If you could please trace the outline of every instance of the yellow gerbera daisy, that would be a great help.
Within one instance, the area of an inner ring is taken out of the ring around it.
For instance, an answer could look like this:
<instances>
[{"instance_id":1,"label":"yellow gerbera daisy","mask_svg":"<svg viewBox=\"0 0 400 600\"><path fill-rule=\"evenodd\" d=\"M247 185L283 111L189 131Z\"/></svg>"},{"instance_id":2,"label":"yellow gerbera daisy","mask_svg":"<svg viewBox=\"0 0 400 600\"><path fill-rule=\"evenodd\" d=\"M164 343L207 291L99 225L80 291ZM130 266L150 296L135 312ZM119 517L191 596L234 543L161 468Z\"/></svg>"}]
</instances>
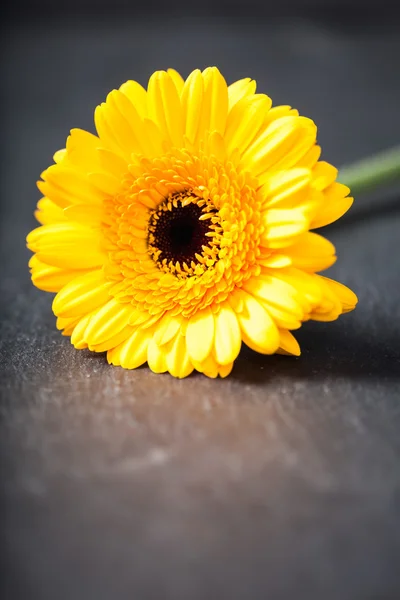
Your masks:
<instances>
[{"instance_id":1,"label":"yellow gerbera daisy","mask_svg":"<svg viewBox=\"0 0 400 600\"><path fill-rule=\"evenodd\" d=\"M64 149L54 154L55 163L44 172L38 186L43 195L35 214L41 225L27 236L28 247L35 253L30 262L33 283L42 290L58 293L52 303L58 326L77 348L107 353L109 363L132 369L146 362L155 373L168 371L176 377L185 377L195 369L210 377L229 375L243 342L257 352L300 354L298 343L290 332L307 320L331 321L354 308L358 298L347 287L315 273L335 263L335 247L323 237L308 230L334 222L352 205L348 187L336 182L337 169L321 160L314 122L288 106L271 107L270 97L255 93L257 83L245 78L228 86L216 67L193 71L185 81L175 70L154 72L146 90L133 80L112 91L95 112L96 136L79 129L72 130Z\"/></svg>"}]
</instances>

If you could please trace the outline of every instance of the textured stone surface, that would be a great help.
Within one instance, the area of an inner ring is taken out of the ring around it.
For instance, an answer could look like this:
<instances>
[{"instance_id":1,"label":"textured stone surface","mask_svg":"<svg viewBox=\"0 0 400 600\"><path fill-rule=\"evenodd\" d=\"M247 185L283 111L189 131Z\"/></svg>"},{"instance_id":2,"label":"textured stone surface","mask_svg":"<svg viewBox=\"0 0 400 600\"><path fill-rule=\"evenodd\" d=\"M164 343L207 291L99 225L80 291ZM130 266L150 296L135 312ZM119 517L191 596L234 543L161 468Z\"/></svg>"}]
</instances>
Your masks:
<instances>
[{"instance_id":1,"label":"textured stone surface","mask_svg":"<svg viewBox=\"0 0 400 600\"><path fill-rule=\"evenodd\" d=\"M144 82L154 69L175 66L186 74L194 67L217 63L229 80L251 74L276 102L291 103L318 122L325 158L340 164L398 142L400 136L398 57L400 41L393 27L341 29L305 20L261 22L171 20L132 22L39 24L7 30L5 45L2 148L1 281L1 433L3 532L2 554L4 598L15 600L152 599L180 600L243 599L368 600L396 598L400 596L400 418L399 203L396 195L359 199L351 215L326 233L337 245L340 262L329 272L358 292L360 307L334 324L306 324L298 334L303 350L302 358L263 357L244 350L229 380L210 380L198 374L183 381L151 374L146 368L131 372L107 366L104 356L76 351L55 329L50 296L31 287L23 239L33 224L31 213L38 197L33 184L72 126L91 127L92 109L110 89L132 76Z\"/></svg>"}]
</instances>

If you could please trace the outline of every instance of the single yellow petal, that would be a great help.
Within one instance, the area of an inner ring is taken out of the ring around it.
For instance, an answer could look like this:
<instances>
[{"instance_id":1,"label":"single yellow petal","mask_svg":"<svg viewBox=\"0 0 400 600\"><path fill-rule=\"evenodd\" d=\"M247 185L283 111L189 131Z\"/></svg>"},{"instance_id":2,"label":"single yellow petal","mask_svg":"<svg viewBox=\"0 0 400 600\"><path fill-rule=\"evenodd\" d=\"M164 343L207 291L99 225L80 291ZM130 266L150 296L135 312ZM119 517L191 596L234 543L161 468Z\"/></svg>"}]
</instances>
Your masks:
<instances>
[{"instance_id":1,"label":"single yellow petal","mask_svg":"<svg viewBox=\"0 0 400 600\"><path fill-rule=\"evenodd\" d=\"M240 351L241 345L241 338L240 329L237 317L231 308L228 303L224 303L220 308L219 312L215 316L215 333L214 350L217 363L222 366L228 365L236 359Z\"/></svg>"},{"instance_id":2,"label":"single yellow petal","mask_svg":"<svg viewBox=\"0 0 400 600\"><path fill-rule=\"evenodd\" d=\"M261 348L265 354L271 354L275 352L279 346L279 332L273 320L259 302L252 296L242 291L244 306L243 311L237 315L240 326L243 334L256 345Z\"/></svg>"},{"instance_id":3,"label":"single yellow petal","mask_svg":"<svg viewBox=\"0 0 400 600\"><path fill-rule=\"evenodd\" d=\"M119 89L130 101L134 107L140 117L143 118L147 116L147 93L145 89L137 82L133 80L129 80L122 85Z\"/></svg>"},{"instance_id":4,"label":"single yellow petal","mask_svg":"<svg viewBox=\"0 0 400 600\"><path fill-rule=\"evenodd\" d=\"M260 258L257 263L268 268L281 268L286 267L291 265L291 259L284 254L279 254L274 252L270 254L267 258Z\"/></svg>"},{"instance_id":5,"label":"single yellow petal","mask_svg":"<svg viewBox=\"0 0 400 600\"><path fill-rule=\"evenodd\" d=\"M35 255L30 258L29 264L31 271L31 276L33 284L40 289L49 292L59 292L62 287L64 286L76 277L82 274L82 271L66 269L62 269L42 263Z\"/></svg>"},{"instance_id":6,"label":"single yellow petal","mask_svg":"<svg viewBox=\"0 0 400 600\"><path fill-rule=\"evenodd\" d=\"M49 198L44 197L40 199L37 205L37 209L34 214L36 219L43 225L65 221L65 217L62 209L56 203L52 202Z\"/></svg>"},{"instance_id":7,"label":"single yellow petal","mask_svg":"<svg viewBox=\"0 0 400 600\"><path fill-rule=\"evenodd\" d=\"M179 332L169 344L169 346L165 352L165 358L168 371L175 377L180 378L186 378L194 369L186 350L186 346L185 337Z\"/></svg>"},{"instance_id":8,"label":"single yellow petal","mask_svg":"<svg viewBox=\"0 0 400 600\"><path fill-rule=\"evenodd\" d=\"M66 222L62 223L56 223L42 226L32 231L27 237L27 245L30 250L37 253L38 259L42 262L56 267L75 270L84 270L101 266L104 262L105 256L100 246L101 242L101 238L98 231L74 222Z\"/></svg>"},{"instance_id":9,"label":"single yellow petal","mask_svg":"<svg viewBox=\"0 0 400 600\"><path fill-rule=\"evenodd\" d=\"M323 203L310 225L311 228L319 228L327 225L337 220L347 212L353 203L353 198L346 195L350 192L348 187L339 183L333 183L323 191Z\"/></svg>"},{"instance_id":10,"label":"single yellow petal","mask_svg":"<svg viewBox=\"0 0 400 600\"><path fill-rule=\"evenodd\" d=\"M88 178L87 174L83 173L72 167L66 167L62 165L53 165L43 172L41 176L44 181L38 181L37 185L41 192L62 208L64 208L72 204L97 204L103 202L107 194L91 183Z\"/></svg>"},{"instance_id":11,"label":"single yellow petal","mask_svg":"<svg viewBox=\"0 0 400 600\"><path fill-rule=\"evenodd\" d=\"M186 340L187 352L192 359L198 362L203 362L210 353L214 342L214 317L210 309L211 308L206 308L192 315L189 321L186 332Z\"/></svg>"},{"instance_id":12,"label":"single yellow petal","mask_svg":"<svg viewBox=\"0 0 400 600\"><path fill-rule=\"evenodd\" d=\"M75 278L64 286L54 299L52 309L57 316L66 318L79 317L88 314L109 301L109 291L111 284L105 281L103 270L97 270L86 273Z\"/></svg>"},{"instance_id":13,"label":"single yellow petal","mask_svg":"<svg viewBox=\"0 0 400 600\"><path fill-rule=\"evenodd\" d=\"M185 81L184 80L180 74L174 69L170 68L166 70L168 74L171 78L174 83L178 93L180 95L183 89Z\"/></svg>"},{"instance_id":14,"label":"single yellow petal","mask_svg":"<svg viewBox=\"0 0 400 600\"><path fill-rule=\"evenodd\" d=\"M233 362L225 365L218 365L218 373L221 378L224 378L228 376L231 372L233 368L234 363Z\"/></svg>"},{"instance_id":15,"label":"single yellow petal","mask_svg":"<svg viewBox=\"0 0 400 600\"><path fill-rule=\"evenodd\" d=\"M101 146L101 140L96 136L84 130L77 128L71 130L66 143L66 166L73 167L84 173L91 171L99 170L101 167L98 150Z\"/></svg>"},{"instance_id":16,"label":"single yellow petal","mask_svg":"<svg viewBox=\"0 0 400 600\"><path fill-rule=\"evenodd\" d=\"M66 160L67 154L66 148L64 148L55 152L55 153L53 156L53 158L54 162L59 163L60 163L65 160Z\"/></svg>"},{"instance_id":17,"label":"single yellow petal","mask_svg":"<svg viewBox=\"0 0 400 600\"><path fill-rule=\"evenodd\" d=\"M147 351L147 361L150 369L155 373L165 373L168 369L166 362L165 350L159 347L154 340L154 338L151 338L148 344Z\"/></svg>"},{"instance_id":18,"label":"single yellow petal","mask_svg":"<svg viewBox=\"0 0 400 600\"><path fill-rule=\"evenodd\" d=\"M312 170L313 186L317 189L321 191L325 189L335 181L338 174L338 169L328 163L324 161L320 161L315 164Z\"/></svg>"},{"instance_id":19,"label":"single yellow petal","mask_svg":"<svg viewBox=\"0 0 400 600\"><path fill-rule=\"evenodd\" d=\"M276 353L283 354L287 354L291 355L300 356L301 352L300 347L297 341L293 335L289 331L285 330L279 330L280 340L280 346Z\"/></svg>"},{"instance_id":20,"label":"single yellow petal","mask_svg":"<svg viewBox=\"0 0 400 600\"><path fill-rule=\"evenodd\" d=\"M157 125L162 133L164 138L170 141L173 146L181 147L183 143L183 113L180 99L174 81L168 73L161 71L157 71L151 76L148 86L148 100L149 116Z\"/></svg>"},{"instance_id":21,"label":"single yellow petal","mask_svg":"<svg viewBox=\"0 0 400 600\"><path fill-rule=\"evenodd\" d=\"M329 268L336 260L336 253L334 245L325 238L315 233L307 232L299 237L295 244L285 248L285 254L290 257L292 265L297 268L310 272L317 272Z\"/></svg>"},{"instance_id":22,"label":"single yellow petal","mask_svg":"<svg viewBox=\"0 0 400 600\"><path fill-rule=\"evenodd\" d=\"M182 92L182 108L184 119L185 134L190 143L194 143L196 138L200 119L202 111L202 107L204 90L203 78L200 70L194 70L189 76L185 82Z\"/></svg>"},{"instance_id":23,"label":"single yellow petal","mask_svg":"<svg viewBox=\"0 0 400 600\"><path fill-rule=\"evenodd\" d=\"M223 135L225 130L228 111L228 92L225 80L216 67L208 67L202 74L204 86L204 91L201 112L197 134L197 144L204 140L207 132L211 133L215 131Z\"/></svg>"},{"instance_id":24,"label":"single yellow petal","mask_svg":"<svg viewBox=\"0 0 400 600\"><path fill-rule=\"evenodd\" d=\"M265 229L262 238L262 243L265 247L272 248L282 248L293 243L293 238L305 232L309 226L309 221L302 209L272 209L266 211L263 216L263 222Z\"/></svg>"}]
</instances>

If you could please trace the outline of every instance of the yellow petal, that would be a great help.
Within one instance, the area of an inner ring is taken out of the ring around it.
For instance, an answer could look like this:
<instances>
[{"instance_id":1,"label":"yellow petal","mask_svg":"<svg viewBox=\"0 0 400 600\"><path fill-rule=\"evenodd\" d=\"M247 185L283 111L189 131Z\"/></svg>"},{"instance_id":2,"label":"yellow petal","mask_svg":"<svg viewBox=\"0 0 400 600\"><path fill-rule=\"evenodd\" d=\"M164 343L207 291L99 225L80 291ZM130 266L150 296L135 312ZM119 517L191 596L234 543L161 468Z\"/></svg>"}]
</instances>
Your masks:
<instances>
[{"instance_id":1,"label":"yellow petal","mask_svg":"<svg viewBox=\"0 0 400 600\"><path fill-rule=\"evenodd\" d=\"M94 268L102 265L105 260L105 256L100 246L101 241L101 237L98 231L74 222L68 222L51 224L42 226L32 231L27 237L27 242L28 248L37 254L39 260L47 264L61 268L76 270Z\"/></svg>"},{"instance_id":2,"label":"yellow petal","mask_svg":"<svg viewBox=\"0 0 400 600\"><path fill-rule=\"evenodd\" d=\"M147 93L145 89L137 82L133 80L129 80L122 85L119 89L130 101L134 107L140 117L143 118L147 116Z\"/></svg>"},{"instance_id":3,"label":"yellow petal","mask_svg":"<svg viewBox=\"0 0 400 600\"><path fill-rule=\"evenodd\" d=\"M227 303L226 303L221 306L219 312L215 316L215 335L214 350L217 363L222 366L231 364L237 357L240 351L241 345L241 337L239 324L236 315Z\"/></svg>"},{"instance_id":4,"label":"yellow petal","mask_svg":"<svg viewBox=\"0 0 400 600\"><path fill-rule=\"evenodd\" d=\"M66 148L64 148L55 152L55 153L53 156L53 158L54 162L59 163L67 159L66 158L67 153Z\"/></svg>"},{"instance_id":5,"label":"yellow petal","mask_svg":"<svg viewBox=\"0 0 400 600\"><path fill-rule=\"evenodd\" d=\"M113 174L109 173L99 172L91 172L86 175L88 180L95 187L105 196L115 196L121 189L121 184L120 180L116 178Z\"/></svg>"},{"instance_id":6,"label":"yellow petal","mask_svg":"<svg viewBox=\"0 0 400 600\"><path fill-rule=\"evenodd\" d=\"M277 352L280 354L288 354L298 356L300 356L301 352L300 347L297 341L293 335L289 331L285 330L279 330L280 340L280 347Z\"/></svg>"},{"instance_id":7,"label":"yellow petal","mask_svg":"<svg viewBox=\"0 0 400 600\"><path fill-rule=\"evenodd\" d=\"M311 228L318 228L329 224L337 220L347 212L353 203L353 198L346 196L349 192L349 188L339 183L333 183L323 191L323 203L310 225Z\"/></svg>"},{"instance_id":8,"label":"yellow petal","mask_svg":"<svg viewBox=\"0 0 400 600\"><path fill-rule=\"evenodd\" d=\"M37 205L37 209L34 214L36 219L43 225L60 222L66 220L62 209L48 198L44 197L40 199Z\"/></svg>"},{"instance_id":9,"label":"yellow petal","mask_svg":"<svg viewBox=\"0 0 400 600\"><path fill-rule=\"evenodd\" d=\"M83 225L96 226L100 227L104 214L104 208L100 205L96 205L81 204L68 207L63 211L64 215L68 220L82 223Z\"/></svg>"},{"instance_id":10,"label":"yellow petal","mask_svg":"<svg viewBox=\"0 0 400 600\"><path fill-rule=\"evenodd\" d=\"M271 105L271 99L262 94L253 96L246 97L237 102L229 113L227 121L225 136L225 141L228 153L232 152L236 147L242 152L244 152L256 135L263 121L263 120Z\"/></svg>"},{"instance_id":11,"label":"yellow petal","mask_svg":"<svg viewBox=\"0 0 400 600\"><path fill-rule=\"evenodd\" d=\"M209 117L204 124L204 127L209 129L210 132L216 131L223 135L225 131L228 109L228 92L227 85L224 78L216 67L210 67L203 71L204 89L205 93L204 100L205 104L209 105Z\"/></svg>"},{"instance_id":12,"label":"yellow petal","mask_svg":"<svg viewBox=\"0 0 400 600\"><path fill-rule=\"evenodd\" d=\"M147 140L144 136L145 130L142 120L137 111L125 94L118 90L114 90L107 95L106 102L96 108L95 115L95 124L100 138L107 146L112 151L120 155L128 161L132 153L146 153L147 149Z\"/></svg>"},{"instance_id":13,"label":"yellow petal","mask_svg":"<svg viewBox=\"0 0 400 600\"><path fill-rule=\"evenodd\" d=\"M319 321L332 321L337 319L342 313L342 304L338 297L334 292L331 285L329 285L324 277L317 275L313 275L314 279L321 291L321 297L318 303L313 308L313 309L308 316L311 319Z\"/></svg>"},{"instance_id":14,"label":"yellow petal","mask_svg":"<svg viewBox=\"0 0 400 600\"><path fill-rule=\"evenodd\" d=\"M155 373L162 373L168 370L166 362L165 351L158 346L154 340L154 338L151 338L148 344L147 353L147 361L150 369Z\"/></svg>"},{"instance_id":15,"label":"yellow petal","mask_svg":"<svg viewBox=\"0 0 400 600\"><path fill-rule=\"evenodd\" d=\"M193 360L191 361L196 370L202 373L210 378L216 378L219 372L219 368L217 363L214 357L210 354L206 359L200 362ZM221 371L225 368L221 367Z\"/></svg>"},{"instance_id":16,"label":"yellow petal","mask_svg":"<svg viewBox=\"0 0 400 600\"><path fill-rule=\"evenodd\" d=\"M57 316L66 318L79 317L90 313L100 306L108 302L109 298L109 289L111 284L106 282L102 270L96 270L76 277L66 285L62 289L53 300L53 311Z\"/></svg>"},{"instance_id":17,"label":"yellow petal","mask_svg":"<svg viewBox=\"0 0 400 600\"><path fill-rule=\"evenodd\" d=\"M152 331L150 330L136 329L118 348L113 357L113 365L117 353L118 355L118 364L127 369L134 369L144 364L147 360L147 351L149 342L152 336Z\"/></svg>"},{"instance_id":18,"label":"yellow petal","mask_svg":"<svg viewBox=\"0 0 400 600\"><path fill-rule=\"evenodd\" d=\"M101 142L98 137L82 129L76 128L71 130L66 143L67 162L70 167L72 165L76 168L85 173L91 171L97 170L101 167L98 150L101 146Z\"/></svg>"},{"instance_id":19,"label":"yellow petal","mask_svg":"<svg viewBox=\"0 0 400 600\"><path fill-rule=\"evenodd\" d=\"M282 117L272 122L247 150L242 158L241 164L251 169L255 176L259 176L271 169L277 170L281 169L283 170L295 166L297 161L315 144L316 136L316 127L313 121L304 117L290 116Z\"/></svg>"},{"instance_id":20,"label":"yellow petal","mask_svg":"<svg viewBox=\"0 0 400 600\"><path fill-rule=\"evenodd\" d=\"M167 368L168 370L174 377L183 378L187 376L192 372L194 368L186 351L186 345L184 336L179 332L170 343L165 356Z\"/></svg>"},{"instance_id":21,"label":"yellow petal","mask_svg":"<svg viewBox=\"0 0 400 600\"><path fill-rule=\"evenodd\" d=\"M231 373L234 363L233 362L225 365L218 365L218 373L221 378L225 378L226 377Z\"/></svg>"},{"instance_id":22,"label":"yellow petal","mask_svg":"<svg viewBox=\"0 0 400 600\"><path fill-rule=\"evenodd\" d=\"M151 76L148 86L148 100L149 116L157 125L162 133L164 138L170 141L173 146L181 147L183 143L183 113L179 96L174 82L168 73L161 71L157 71Z\"/></svg>"},{"instance_id":23,"label":"yellow petal","mask_svg":"<svg viewBox=\"0 0 400 600\"><path fill-rule=\"evenodd\" d=\"M268 306L269 307L277 307L286 312L289 318L291 316L300 321L304 316L302 307L298 300L298 293L292 286L278 277L271 275L264 274L257 278L249 279L244 285L244 289Z\"/></svg>"},{"instance_id":24,"label":"yellow petal","mask_svg":"<svg viewBox=\"0 0 400 600\"><path fill-rule=\"evenodd\" d=\"M80 319L75 317L71 318L64 318L58 317L56 320L56 326L58 330L62 330L67 329L72 327L73 328L76 326Z\"/></svg>"},{"instance_id":25,"label":"yellow petal","mask_svg":"<svg viewBox=\"0 0 400 600\"><path fill-rule=\"evenodd\" d=\"M127 172L127 164L125 160L119 155L115 153L108 149L100 148L98 151L100 163L101 167L108 173L111 174L121 182L123 178Z\"/></svg>"},{"instance_id":26,"label":"yellow petal","mask_svg":"<svg viewBox=\"0 0 400 600\"><path fill-rule=\"evenodd\" d=\"M305 272L296 268L290 267L274 271L275 277L287 283L299 292L296 298L302 305L306 313L313 307L316 306L320 303L322 296L322 290L319 280L319 276Z\"/></svg>"},{"instance_id":27,"label":"yellow petal","mask_svg":"<svg viewBox=\"0 0 400 600\"><path fill-rule=\"evenodd\" d=\"M331 266L336 261L335 248L333 244L325 238L317 234L308 232L299 237L295 244L285 248L285 254L290 257L293 266L306 271L313 272L324 270Z\"/></svg>"},{"instance_id":28,"label":"yellow petal","mask_svg":"<svg viewBox=\"0 0 400 600\"><path fill-rule=\"evenodd\" d=\"M29 261L29 265L31 269L32 276L31 274L33 284L40 289L49 292L59 292L62 287L64 286L77 276L82 274L82 271L66 269L62 269L42 263L35 254Z\"/></svg>"},{"instance_id":29,"label":"yellow petal","mask_svg":"<svg viewBox=\"0 0 400 600\"><path fill-rule=\"evenodd\" d=\"M175 69L170 68L166 70L168 74L171 78L174 83L178 93L180 95L183 89L185 81L182 77Z\"/></svg>"},{"instance_id":30,"label":"yellow petal","mask_svg":"<svg viewBox=\"0 0 400 600\"><path fill-rule=\"evenodd\" d=\"M182 108L184 119L185 134L189 141L193 144L196 138L202 110L204 88L202 75L200 70L195 70L190 74L185 83L182 93Z\"/></svg>"},{"instance_id":31,"label":"yellow petal","mask_svg":"<svg viewBox=\"0 0 400 600\"><path fill-rule=\"evenodd\" d=\"M263 216L263 222L265 229L262 238L263 245L269 248L282 248L291 244L294 237L308 230L309 222L302 209L272 209L266 211Z\"/></svg>"},{"instance_id":32,"label":"yellow petal","mask_svg":"<svg viewBox=\"0 0 400 600\"><path fill-rule=\"evenodd\" d=\"M160 346L169 342L177 334L180 329L183 320L181 316L173 316L167 312L158 326L154 334L154 338L157 344Z\"/></svg>"},{"instance_id":33,"label":"yellow petal","mask_svg":"<svg viewBox=\"0 0 400 600\"><path fill-rule=\"evenodd\" d=\"M211 133L215 131L223 135L225 131L228 109L228 94L226 82L221 74L216 67L209 67L202 73L204 86L204 91L201 112L197 134L197 144L204 140L207 132Z\"/></svg>"},{"instance_id":34,"label":"yellow petal","mask_svg":"<svg viewBox=\"0 0 400 600\"><path fill-rule=\"evenodd\" d=\"M192 316L189 321L186 332L186 339L187 351L190 357L196 361L203 362L210 353L214 342L214 318L213 314L209 308L205 308Z\"/></svg>"},{"instance_id":35,"label":"yellow petal","mask_svg":"<svg viewBox=\"0 0 400 600\"><path fill-rule=\"evenodd\" d=\"M82 349L87 348L87 343L84 337L84 333L91 316L90 313L79 320L73 331L71 335L71 342L73 346L77 349Z\"/></svg>"},{"instance_id":36,"label":"yellow petal","mask_svg":"<svg viewBox=\"0 0 400 600\"><path fill-rule=\"evenodd\" d=\"M292 117L299 116L299 112L295 109L288 105L278 105L273 107L272 107L265 117L260 133L263 133L272 122L282 118L283 117Z\"/></svg>"},{"instance_id":37,"label":"yellow petal","mask_svg":"<svg viewBox=\"0 0 400 600\"><path fill-rule=\"evenodd\" d=\"M354 292L346 286L336 281L326 277L322 276L318 276L319 280L323 280L328 287L339 300L343 308L343 312L348 312L354 309L358 302L358 298Z\"/></svg>"},{"instance_id":38,"label":"yellow petal","mask_svg":"<svg viewBox=\"0 0 400 600\"><path fill-rule=\"evenodd\" d=\"M256 88L256 81L249 78L244 78L233 83L229 85L228 89L229 107L230 111L235 105L238 102L243 98L250 96L255 94Z\"/></svg>"},{"instance_id":39,"label":"yellow petal","mask_svg":"<svg viewBox=\"0 0 400 600\"><path fill-rule=\"evenodd\" d=\"M313 181L313 185L316 189L321 190L325 189L334 182L336 178L338 173L338 169L328 163L324 161L320 161L316 164L315 164L312 170Z\"/></svg>"},{"instance_id":40,"label":"yellow petal","mask_svg":"<svg viewBox=\"0 0 400 600\"><path fill-rule=\"evenodd\" d=\"M312 174L309 169L301 168L295 168L270 174L265 183L261 188L259 193L263 198L263 205L267 210L273 208L286 209L296 207L307 201L310 191L310 185L312 178Z\"/></svg>"},{"instance_id":41,"label":"yellow petal","mask_svg":"<svg viewBox=\"0 0 400 600\"><path fill-rule=\"evenodd\" d=\"M237 315L242 332L245 336L266 354L271 354L275 352L279 346L279 332L274 322L268 313L254 297L242 291L244 306L243 311Z\"/></svg>"},{"instance_id":42,"label":"yellow petal","mask_svg":"<svg viewBox=\"0 0 400 600\"><path fill-rule=\"evenodd\" d=\"M129 324L129 318L132 313L132 308L131 304L122 304L113 298L100 308L92 315L89 323L85 331L85 338L89 346L102 343L114 337Z\"/></svg>"},{"instance_id":43,"label":"yellow petal","mask_svg":"<svg viewBox=\"0 0 400 600\"><path fill-rule=\"evenodd\" d=\"M100 190L89 181L87 174L81 172L75 168L67 167L60 165L53 165L41 174L44 181L38 181L37 185L41 192L62 208L64 208L72 204L97 204L102 203L107 194Z\"/></svg>"},{"instance_id":44,"label":"yellow petal","mask_svg":"<svg viewBox=\"0 0 400 600\"><path fill-rule=\"evenodd\" d=\"M96 352L104 352L116 347L125 341L132 333L134 329L130 326L126 326L113 336L100 343L88 345L90 350Z\"/></svg>"},{"instance_id":45,"label":"yellow petal","mask_svg":"<svg viewBox=\"0 0 400 600\"><path fill-rule=\"evenodd\" d=\"M284 254L271 253L267 258L262 258L258 260L258 264L262 265L268 268L281 268L286 267L291 265L291 259Z\"/></svg>"}]
</instances>

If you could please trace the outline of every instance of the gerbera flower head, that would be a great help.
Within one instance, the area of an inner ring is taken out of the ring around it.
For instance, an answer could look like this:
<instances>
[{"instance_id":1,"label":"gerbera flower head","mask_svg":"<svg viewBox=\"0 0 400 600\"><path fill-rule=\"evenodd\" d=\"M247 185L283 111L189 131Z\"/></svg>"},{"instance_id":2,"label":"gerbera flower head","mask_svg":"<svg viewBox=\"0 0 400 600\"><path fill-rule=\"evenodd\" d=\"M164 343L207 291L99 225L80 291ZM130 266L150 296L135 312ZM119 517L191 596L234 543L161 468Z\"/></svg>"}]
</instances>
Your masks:
<instances>
[{"instance_id":1,"label":"gerbera flower head","mask_svg":"<svg viewBox=\"0 0 400 600\"><path fill-rule=\"evenodd\" d=\"M27 235L28 247L35 253L30 262L33 283L43 291L57 292L53 304L58 326L77 348L107 353L109 363L131 369L147 363L154 372L168 372L177 377L185 377L195 369L210 377L228 375L243 343L264 355L279 352L300 355L299 346L291 332L309 319L329 321L354 308L358 298L346 287L316 273L335 263L335 248L327 239L309 231L335 221L352 206L348 188L336 181L337 169L321 160L314 122L288 106L273 106L270 97L256 93L256 82L245 78L228 86L216 67L193 71L185 81L173 70L154 72L146 90L133 80L112 91L94 113L97 136L79 129L72 130L65 147L54 155L55 164L43 172L38 186L43 195L34 214L42 225Z\"/></svg>"}]
</instances>

